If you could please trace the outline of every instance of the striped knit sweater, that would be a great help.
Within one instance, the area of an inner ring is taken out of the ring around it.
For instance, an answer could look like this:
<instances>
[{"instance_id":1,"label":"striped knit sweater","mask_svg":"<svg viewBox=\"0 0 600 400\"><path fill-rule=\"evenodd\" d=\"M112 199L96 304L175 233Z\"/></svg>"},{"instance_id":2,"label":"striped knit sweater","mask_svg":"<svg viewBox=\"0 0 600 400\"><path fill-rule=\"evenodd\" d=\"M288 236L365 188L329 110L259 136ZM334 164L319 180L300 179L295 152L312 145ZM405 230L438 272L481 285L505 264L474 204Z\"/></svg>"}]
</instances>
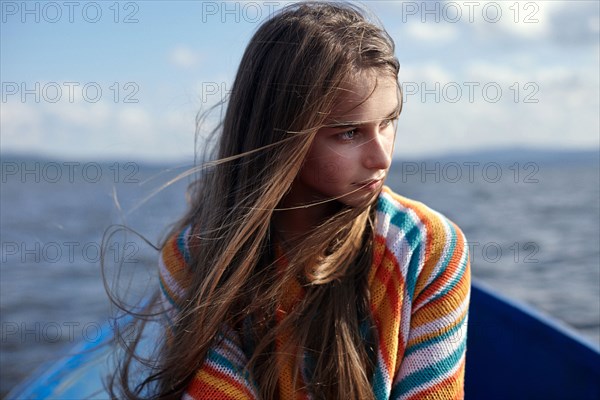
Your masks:
<instances>
[{"instance_id":1,"label":"striped knit sweater","mask_svg":"<svg viewBox=\"0 0 600 400\"><path fill-rule=\"evenodd\" d=\"M377 328L378 342L377 364L372 381L375 399L463 399L467 320L470 289L470 269L467 242L459 228L442 215L421 203L402 197L384 187L377 204L375 243L371 269L368 278L371 297L371 311ZM222 340L213 348L187 388L184 399L258 399L256 387L245 367L249 355L240 334L225 327L221 332ZM165 301L172 306L167 315L177 313L177 305L184 293L187 270L186 263L189 259L188 241L189 229L167 241L160 258L160 282ZM288 365L281 369L279 383L281 399L311 399L310 393L292 391L292 366ZM290 299L303 295L300 285L290 290ZM278 348L285 338L278 338ZM283 302L282 308L290 307Z\"/></svg>"}]
</instances>

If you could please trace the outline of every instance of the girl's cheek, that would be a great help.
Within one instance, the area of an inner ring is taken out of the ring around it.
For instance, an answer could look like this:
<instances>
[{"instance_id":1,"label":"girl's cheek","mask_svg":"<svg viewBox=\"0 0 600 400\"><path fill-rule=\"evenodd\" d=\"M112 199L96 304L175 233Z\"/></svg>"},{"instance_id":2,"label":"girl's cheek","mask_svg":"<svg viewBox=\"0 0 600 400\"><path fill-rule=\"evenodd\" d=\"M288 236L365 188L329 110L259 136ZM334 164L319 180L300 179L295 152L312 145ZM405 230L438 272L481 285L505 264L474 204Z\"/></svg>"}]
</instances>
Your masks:
<instances>
[{"instance_id":1,"label":"girl's cheek","mask_svg":"<svg viewBox=\"0 0 600 400\"><path fill-rule=\"evenodd\" d=\"M338 183L339 180L340 168L339 164L334 160L323 160L319 165L316 171L316 176L317 182L327 184L331 184Z\"/></svg>"},{"instance_id":2,"label":"girl's cheek","mask_svg":"<svg viewBox=\"0 0 600 400\"><path fill-rule=\"evenodd\" d=\"M395 140L395 136L393 135L386 135L386 137L384 139L384 144L386 149L390 155L392 154L394 146Z\"/></svg>"}]
</instances>

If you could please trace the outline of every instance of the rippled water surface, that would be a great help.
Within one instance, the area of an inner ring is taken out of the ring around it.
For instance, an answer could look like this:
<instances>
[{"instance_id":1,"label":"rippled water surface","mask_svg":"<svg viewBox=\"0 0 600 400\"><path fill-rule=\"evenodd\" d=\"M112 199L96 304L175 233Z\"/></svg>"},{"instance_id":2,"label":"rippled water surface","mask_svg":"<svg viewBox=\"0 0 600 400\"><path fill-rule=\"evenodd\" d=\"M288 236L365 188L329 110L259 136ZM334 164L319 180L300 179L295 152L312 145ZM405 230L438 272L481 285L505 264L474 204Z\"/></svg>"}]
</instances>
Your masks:
<instances>
[{"instance_id":1,"label":"rippled water surface","mask_svg":"<svg viewBox=\"0 0 600 400\"><path fill-rule=\"evenodd\" d=\"M126 163L88 165L68 166L59 161L53 166L47 161L13 159L2 161L1 215L0 222L2 257L0 288L1 333L0 394L4 394L43 361L58 357L72 342L97 335L98 322L106 319L110 311L99 267L99 248L105 228L112 223L125 223L156 244L168 225L183 213L185 180L169 187L144 202L153 191L181 171ZM600 341L600 235L599 230L600 208L598 164L593 162L506 162L470 164L458 161L396 163L386 183L397 192L424 202L456 222L466 234L471 251L473 275L504 294L529 304L569 325L597 345ZM130 286L137 295L154 284L157 251L131 233L126 236L119 234L108 241L106 256L109 276L113 275L115 261L124 260L120 289Z\"/></svg>"}]
</instances>

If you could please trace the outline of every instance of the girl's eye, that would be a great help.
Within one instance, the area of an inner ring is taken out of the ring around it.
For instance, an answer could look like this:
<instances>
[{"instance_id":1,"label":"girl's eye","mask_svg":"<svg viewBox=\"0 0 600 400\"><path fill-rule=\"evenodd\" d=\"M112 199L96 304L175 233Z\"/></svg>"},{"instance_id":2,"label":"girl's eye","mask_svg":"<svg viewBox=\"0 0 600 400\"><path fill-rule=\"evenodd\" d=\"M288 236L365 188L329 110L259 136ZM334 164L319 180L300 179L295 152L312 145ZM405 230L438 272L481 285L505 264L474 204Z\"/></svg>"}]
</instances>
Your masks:
<instances>
[{"instance_id":1,"label":"girl's eye","mask_svg":"<svg viewBox=\"0 0 600 400\"><path fill-rule=\"evenodd\" d=\"M391 119L387 119L381 122L381 128L386 128L392 124L396 119L397 118L389 118Z\"/></svg>"},{"instance_id":2,"label":"girl's eye","mask_svg":"<svg viewBox=\"0 0 600 400\"><path fill-rule=\"evenodd\" d=\"M353 130L343 132L338 134L338 137L343 141L351 141L355 138L356 134L356 132L353 128Z\"/></svg>"}]
</instances>

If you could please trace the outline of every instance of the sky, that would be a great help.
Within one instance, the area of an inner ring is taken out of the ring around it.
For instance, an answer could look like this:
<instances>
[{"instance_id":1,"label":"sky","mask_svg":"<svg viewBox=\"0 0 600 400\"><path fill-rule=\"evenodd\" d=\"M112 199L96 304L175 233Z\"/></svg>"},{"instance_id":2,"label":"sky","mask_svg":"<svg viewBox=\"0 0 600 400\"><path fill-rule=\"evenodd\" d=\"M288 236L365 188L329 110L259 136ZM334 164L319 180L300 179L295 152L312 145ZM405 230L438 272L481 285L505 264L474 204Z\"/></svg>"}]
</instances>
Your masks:
<instances>
[{"instance_id":1,"label":"sky","mask_svg":"<svg viewBox=\"0 0 600 400\"><path fill-rule=\"evenodd\" d=\"M26 153L64 159L91 160L124 159L154 161L190 160L199 144L195 144L196 115L227 96L245 46L260 23L287 4L283 1L245 2L181 1L1 1L0 53L1 104L0 153ZM370 1L363 3L377 17L394 39L401 66L399 78L404 90L404 108L398 124L395 156L402 158L428 157L442 154L509 147L576 149L598 149L600 144L600 92L599 1L551 1L457 1L435 2L411 1Z\"/></svg>"}]
</instances>

